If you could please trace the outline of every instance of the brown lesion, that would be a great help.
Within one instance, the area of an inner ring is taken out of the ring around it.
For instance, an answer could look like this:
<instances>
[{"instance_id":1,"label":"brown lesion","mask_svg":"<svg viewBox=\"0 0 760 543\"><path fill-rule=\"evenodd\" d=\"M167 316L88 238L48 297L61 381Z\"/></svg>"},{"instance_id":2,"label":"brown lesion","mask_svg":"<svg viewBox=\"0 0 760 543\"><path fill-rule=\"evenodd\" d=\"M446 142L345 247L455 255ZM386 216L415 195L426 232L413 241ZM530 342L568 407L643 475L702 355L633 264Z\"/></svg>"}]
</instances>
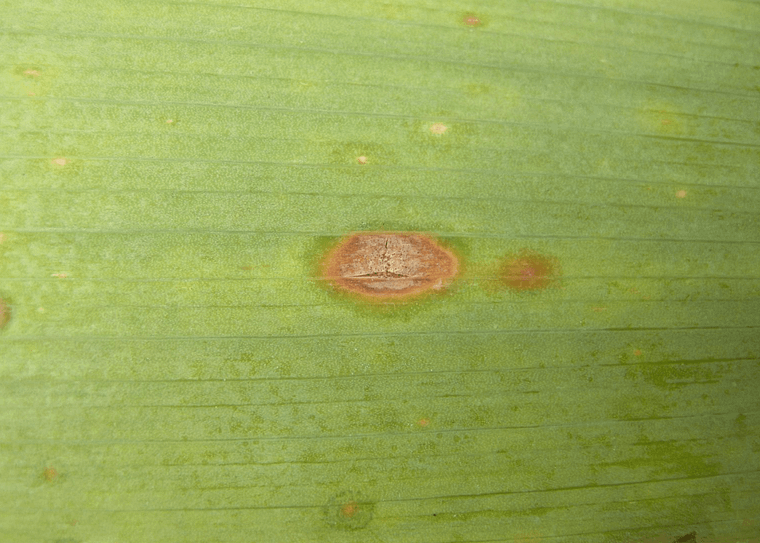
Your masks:
<instances>
[{"instance_id":1,"label":"brown lesion","mask_svg":"<svg viewBox=\"0 0 760 543\"><path fill-rule=\"evenodd\" d=\"M510 255L504 260L501 270L500 276L502 283L514 291L532 291L546 289L556 281L558 274L558 266L556 259L523 248L519 253Z\"/></svg>"},{"instance_id":2,"label":"brown lesion","mask_svg":"<svg viewBox=\"0 0 760 543\"><path fill-rule=\"evenodd\" d=\"M2 330L9 322L11 318L11 309L9 304L0 297L0 330Z\"/></svg>"},{"instance_id":3,"label":"brown lesion","mask_svg":"<svg viewBox=\"0 0 760 543\"><path fill-rule=\"evenodd\" d=\"M52 482L58 479L59 475L58 471L52 466L47 466L43 471L42 475L44 479L49 482Z\"/></svg>"},{"instance_id":4,"label":"brown lesion","mask_svg":"<svg viewBox=\"0 0 760 543\"><path fill-rule=\"evenodd\" d=\"M346 238L327 254L322 266L322 275L340 289L376 299L410 297L427 291L443 289L457 275L458 261L455 255L427 235L418 233L396 232L360 232Z\"/></svg>"}]
</instances>

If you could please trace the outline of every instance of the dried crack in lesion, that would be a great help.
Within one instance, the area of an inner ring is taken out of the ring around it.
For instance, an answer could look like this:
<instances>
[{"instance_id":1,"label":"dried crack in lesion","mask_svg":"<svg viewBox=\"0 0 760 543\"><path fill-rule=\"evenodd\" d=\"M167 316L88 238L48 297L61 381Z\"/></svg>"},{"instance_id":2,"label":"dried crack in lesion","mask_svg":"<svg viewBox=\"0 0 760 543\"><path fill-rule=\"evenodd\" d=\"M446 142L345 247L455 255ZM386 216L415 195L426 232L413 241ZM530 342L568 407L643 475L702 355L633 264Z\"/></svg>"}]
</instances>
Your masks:
<instances>
[{"instance_id":1,"label":"dried crack in lesion","mask_svg":"<svg viewBox=\"0 0 760 543\"><path fill-rule=\"evenodd\" d=\"M358 241L353 261L346 262L341 271L345 279L365 280L366 287L374 289L397 290L412 287L416 282L424 281L424 274L420 274L420 269L423 265L424 257L416 246L418 241L412 237L391 236L387 237L377 236L368 236Z\"/></svg>"},{"instance_id":2,"label":"dried crack in lesion","mask_svg":"<svg viewBox=\"0 0 760 543\"><path fill-rule=\"evenodd\" d=\"M359 262L353 262L354 266L370 268L362 272L347 273L346 277L360 278L407 279L415 278L408 272L403 274L404 266L408 267L413 263L404 261L413 260L419 255L409 255L410 250L393 251L393 245L399 245L386 237L383 244L383 240L364 240L364 248L368 254L361 254ZM404 240L399 244L404 247L404 242L408 244L409 240ZM383 246L380 251L376 251L379 246Z\"/></svg>"},{"instance_id":3,"label":"dried crack in lesion","mask_svg":"<svg viewBox=\"0 0 760 543\"><path fill-rule=\"evenodd\" d=\"M372 273L360 275L355 275L354 278L374 278L378 277L385 278L404 278L409 277L402 274L395 274L391 272L375 272L377 273Z\"/></svg>"}]
</instances>

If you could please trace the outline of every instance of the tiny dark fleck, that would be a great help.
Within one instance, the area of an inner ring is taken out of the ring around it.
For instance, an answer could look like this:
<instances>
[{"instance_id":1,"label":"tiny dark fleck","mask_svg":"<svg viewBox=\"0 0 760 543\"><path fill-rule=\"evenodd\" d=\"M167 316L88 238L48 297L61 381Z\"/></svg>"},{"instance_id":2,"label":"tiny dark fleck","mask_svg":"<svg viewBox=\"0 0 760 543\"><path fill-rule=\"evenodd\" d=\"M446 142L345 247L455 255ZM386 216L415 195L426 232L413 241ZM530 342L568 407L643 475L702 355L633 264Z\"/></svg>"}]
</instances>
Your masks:
<instances>
[{"instance_id":1,"label":"tiny dark fleck","mask_svg":"<svg viewBox=\"0 0 760 543\"><path fill-rule=\"evenodd\" d=\"M692 532L680 537L679 537L672 542L674 543L696 543L696 531L692 531Z\"/></svg>"}]
</instances>

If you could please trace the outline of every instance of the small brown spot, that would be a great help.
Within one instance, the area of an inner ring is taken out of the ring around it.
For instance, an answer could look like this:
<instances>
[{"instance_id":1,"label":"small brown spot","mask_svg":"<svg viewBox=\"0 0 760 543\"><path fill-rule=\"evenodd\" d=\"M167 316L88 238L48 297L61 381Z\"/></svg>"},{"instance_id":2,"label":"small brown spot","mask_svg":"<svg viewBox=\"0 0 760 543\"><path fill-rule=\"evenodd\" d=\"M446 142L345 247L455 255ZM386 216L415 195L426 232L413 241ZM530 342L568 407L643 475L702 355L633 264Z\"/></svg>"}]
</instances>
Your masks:
<instances>
[{"instance_id":1,"label":"small brown spot","mask_svg":"<svg viewBox=\"0 0 760 543\"><path fill-rule=\"evenodd\" d=\"M53 467L46 467L43 472L43 478L47 481L51 482L57 479L59 475L58 471Z\"/></svg>"},{"instance_id":2,"label":"small brown spot","mask_svg":"<svg viewBox=\"0 0 760 543\"><path fill-rule=\"evenodd\" d=\"M678 198L685 198L687 194L688 193L684 190L680 190L676 192L675 195Z\"/></svg>"},{"instance_id":3,"label":"small brown spot","mask_svg":"<svg viewBox=\"0 0 760 543\"><path fill-rule=\"evenodd\" d=\"M24 74L32 77L38 77L40 74L38 70L30 69L23 72Z\"/></svg>"},{"instance_id":4,"label":"small brown spot","mask_svg":"<svg viewBox=\"0 0 760 543\"><path fill-rule=\"evenodd\" d=\"M166 124L170 124L174 123L174 120L172 119L167 119L166 122Z\"/></svg>"},{"instance_id":5,"label":"small brown spot","mask_svg":"<svg viewBox=\"0 0 760 543\"><path fill-rule=\"evenodd\" d=\"M68 163L67 159L63 157L58 157L60 158L53 159L52 162L57 165L64 166Z\"/></svg>"},{"instance_id":6,"label":"small brown spot","mask_svg":"<svg viewBox=\"0 0 760 543\"><path fill-rule=\"evenodd\" d=\"M439 290L447 286L458 272L458 261L455 255L427 235L416 233L392 232L360 232L347 237L328 253L322 265L322 276L339 289L374 299L393 299L406 298L432 290Z\"/></svg>"},{"instance_id":7,"label":"small brown spot","mask_svg":"<svg viewBox=\"0 0 760 543\"><path fill-rule=\"evenodd\" d=\"M464 17L464 21L465 25L472 27L476 27L481 25L481 21L477 16L473 15L468 15Z\"/></svg>"},{"instance_id":8,"label":"small brown spot","mask_svg":"<svg viewBox=\"0 0 760 543\"><path fill-rule=\"evenodd\" d=\"M641 356L642 352L640 349L635 349L633 354L635 355L633 356Z\"/></svg>"},{"instance_id":9,"label":"small brown spot","mask_svg":"<svg viewBox=\"0 0 760 543\"><path fill-rule=\"evenodd\" d=\"M531 532L522 533L514 537L514 543L539 543L543 540L543 536L539 532L535 531L529 531Z\"/></svg>"},{"instance_id":10,"label":"small brown spot","mask_svg":"<svg viewBox=\"0 0 760 543\"><path fill-rule=\"evenodd\" d=\"M365 500L359 493L351 491L347 491L339 494L328 501L323 510L325 520L331 527L343 530L358 530L366 527L373 518L374 503Z\"/></svg>"},{"instance_id":11,"label":"small brown spot","mask_svg":"<svg viewBox=\"0 0 760 543\"><path fill-rule=\"evenodd\" d=\"M359 507L356 501L350 501L347 503L343 504L340 510L340 515L345 518L350 518L354 516L359 509Z\"/></svg>"},{"instance_id":12,"label":"small brown spot","mask_svg":"<svg viewBox=\"0 0 760 543\"><path fill-rule=\"evenodd\" d=\"M367 164L367 162L368 160L366 156L360 156L357 158L357 162L362 165Z\"/></svg>"},{"instance_id":13,"label":"small brown spot","mask_svg":"<svg viewBox=\"0 0 760 543\"><path fill-rule=\"evenodd\" d=\"M448 129L448 128L445 124L441 123L435 123L430 126L430 131L434 134L441 135L445 133Z\"/></svg>"},{"instance_id":14,"label":"small brown spot","mask_svg":"<svg viewBox=\"0 0 760 543\"><path fill-rule=\"evenodd\" d=\"M430 423L430 419L428 418L422 418L416 422L421 427L427 427Z\"/></svg>"},{"instance_id":15,"label":"small brown spot","mask_svg":"<svg viewBox=\"0 0 760 543\"><path fill-rule=\"evenodd\" d=\"M507 287L517 291L530 291L546 289L555 281L558 274L556 261L552 258L523 248L519 253L510 255L506 259L501 270L501 279Z\"/></svg>"},{"instance_id":16,"label":"small brown spot","mask_svg":"<svg viewBox=\"0 0 760 543\"><path fill-rule=\"evenodd\" d=\"M9 305L2 299L0 299L0 331L7 325L11 318L11 309Z\"/></svg>"}]
</instances>

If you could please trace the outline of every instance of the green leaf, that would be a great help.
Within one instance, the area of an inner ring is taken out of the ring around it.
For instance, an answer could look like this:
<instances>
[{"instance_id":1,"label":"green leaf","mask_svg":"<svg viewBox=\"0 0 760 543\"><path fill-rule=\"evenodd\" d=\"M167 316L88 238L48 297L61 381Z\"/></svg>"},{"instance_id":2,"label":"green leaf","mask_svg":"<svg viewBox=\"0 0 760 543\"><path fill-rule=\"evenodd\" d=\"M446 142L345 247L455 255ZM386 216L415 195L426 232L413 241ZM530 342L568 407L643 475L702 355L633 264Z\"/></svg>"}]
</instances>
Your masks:
<instances>
[{"instance_id":1,"label":"green leaf","mask_svg":"<svg viewBox=\"0 0 760 543\"><path fill-rule=\"evenodd\" d=\"M760 5L747 1L431 2L384 3L361 1L191 2L3 1L0 63L0 540L12 542L490 542L755 541L760 529L760 182ZM459 274L450 285L411 300L369 301L341 292L319 263L343 236L360 231L426 232L459 257Z\"/></svg>"}]
</instances>

